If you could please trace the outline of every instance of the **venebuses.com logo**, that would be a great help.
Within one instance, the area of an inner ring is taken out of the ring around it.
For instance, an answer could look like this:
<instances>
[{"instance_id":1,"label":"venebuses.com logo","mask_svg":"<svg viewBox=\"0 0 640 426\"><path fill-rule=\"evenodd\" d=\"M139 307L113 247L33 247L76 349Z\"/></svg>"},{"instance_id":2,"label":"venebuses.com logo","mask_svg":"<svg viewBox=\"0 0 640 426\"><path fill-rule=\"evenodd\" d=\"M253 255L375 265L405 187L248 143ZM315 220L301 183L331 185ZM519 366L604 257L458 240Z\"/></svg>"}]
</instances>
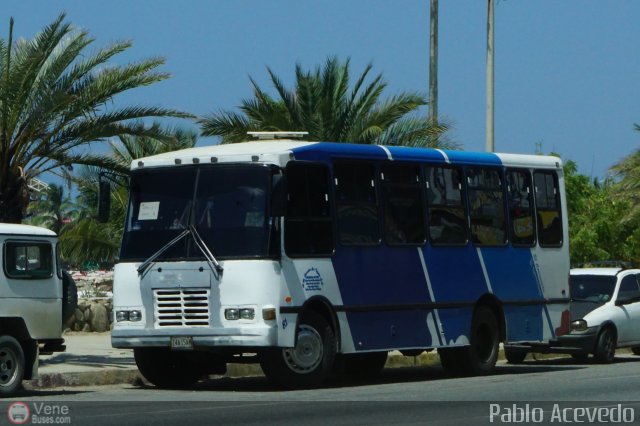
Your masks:
<instances>
[{"instance_id":1,"label":"venebuses.com logo","mask_svg":"<svg viewBox=\"0 0 640 426\"><path fill-rule=\"evenodd\" d=\"M7 416L9 420L12 424L23 424L27 423L30 417L30 411L29 407L26 403L20 402L15 402L10 404L7 410Z\"/></svg>"},{"instance_id":2,"label":"venebuses.com logo","mask_svg":"<svg viewBox=\"0 0 640 426\"><path fill-rule=\"evenodd\" d=\"M31 408L27 403L21 402L14 402L7 407L7 417L11 424L21 425L29 422L32 424L71 424L70 409L68 405L56 403L55 404L40 402L36 402L32 403Z\"/></svg>"}]
</instances>

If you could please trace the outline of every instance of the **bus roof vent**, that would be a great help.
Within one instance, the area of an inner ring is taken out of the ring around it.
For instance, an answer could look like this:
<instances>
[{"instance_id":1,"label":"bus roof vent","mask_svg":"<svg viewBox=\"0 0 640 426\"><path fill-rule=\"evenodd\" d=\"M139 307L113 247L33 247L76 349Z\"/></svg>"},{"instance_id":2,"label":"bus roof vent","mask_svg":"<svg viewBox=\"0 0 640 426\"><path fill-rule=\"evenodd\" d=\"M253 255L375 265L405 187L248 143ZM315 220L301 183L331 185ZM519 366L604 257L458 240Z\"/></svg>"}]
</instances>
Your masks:
<instances>
[{"instance_id":1,"label":"bus roof vent","mask_svg":"<svg viewBox=\"0 0 640 426\"><path fill-rule=\"evenodd\" d=\"M265 131L257 131L255 132L247 132L247 134L254 138L259 140L278 139L302 139L309 133L305 131L277 131L273 132Z\"/></svg>"}]
</instances>

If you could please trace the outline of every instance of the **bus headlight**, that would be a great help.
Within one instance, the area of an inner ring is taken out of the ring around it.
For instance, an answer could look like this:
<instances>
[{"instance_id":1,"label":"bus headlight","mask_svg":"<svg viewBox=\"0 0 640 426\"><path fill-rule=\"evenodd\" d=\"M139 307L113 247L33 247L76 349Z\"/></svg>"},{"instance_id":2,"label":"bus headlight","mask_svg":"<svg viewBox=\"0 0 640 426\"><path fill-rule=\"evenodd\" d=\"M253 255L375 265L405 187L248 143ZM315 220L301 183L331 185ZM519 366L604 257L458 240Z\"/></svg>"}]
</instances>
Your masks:
<instances>
[{"instance_id":1,"label":"bus headlight","mask_svg":"<svg viewBox=\"0 0 640 426\"><path fill-rule=\"evenodd\" d=\"M129 311L116 311L116 313L115 317L117 322L129 321Z\"/></svg>"},{"instance_id":2,"label":"bus headlight","mask_svg":"<svg viewBox=\"0 0 640 426\"><path fill-rule=\"evenodd\" d=\"M235 308L228 308L230 309L225 309L225 319L228 320L238 320L239 318L239 310Z\"/></svg>"},{"instance_id":3,"label":"bus headlight","mask_svg":"<svg viewBox=\"0 0 640 426\"><path fill-rule=\"evenodd\" d=\"M141 321L142 315L140 310L121 310L116 312L115 316L116 322L121 322L126 321L137 322Z\"/></svg>"},{"instance_id":4,"label":"bus headlight","mask_svg":"<svg viewBox=\"0 0 640 426\"><path fill-rule=\"evenodd\" d=\"M246 320L253 320L255 317L255 310L252 308L243 308L239 310L240 318Z\"/></svg>"}]
</instances>

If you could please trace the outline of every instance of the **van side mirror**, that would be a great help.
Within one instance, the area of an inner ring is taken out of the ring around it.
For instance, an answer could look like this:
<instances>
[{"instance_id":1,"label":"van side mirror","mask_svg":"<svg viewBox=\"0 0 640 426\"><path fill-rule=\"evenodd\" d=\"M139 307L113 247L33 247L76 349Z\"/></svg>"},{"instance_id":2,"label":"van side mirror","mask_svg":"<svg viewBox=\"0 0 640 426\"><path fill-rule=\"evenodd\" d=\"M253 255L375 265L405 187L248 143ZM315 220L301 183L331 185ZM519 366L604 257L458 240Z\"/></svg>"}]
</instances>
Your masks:
<instances>
[{"instance_id":1,"label":"van side mirror","mask_svg":"<svg viewBox=\"0 0 640 426\"><path fill-rule=\"evenodd\" d=\"M270 204L269 209L270 207L269 213L271 217L275 217L284 216L286 211L287 192L286 191L286 180L284 176L280 174L274 174L272 177L272 183Z\"/></svg>"},{"instance_id":2,"label":"van side mirror","mask_svg":"<svg viewBox=\"0 0 640 426\"><path fill-rule=\"evenodd\" d=\"M98 212L97 219L99 223L105 223L109 220L110 212L111 191L111 187L110 183L104 180L100 179L99 182Z\"/></svg>"}]
</instances>

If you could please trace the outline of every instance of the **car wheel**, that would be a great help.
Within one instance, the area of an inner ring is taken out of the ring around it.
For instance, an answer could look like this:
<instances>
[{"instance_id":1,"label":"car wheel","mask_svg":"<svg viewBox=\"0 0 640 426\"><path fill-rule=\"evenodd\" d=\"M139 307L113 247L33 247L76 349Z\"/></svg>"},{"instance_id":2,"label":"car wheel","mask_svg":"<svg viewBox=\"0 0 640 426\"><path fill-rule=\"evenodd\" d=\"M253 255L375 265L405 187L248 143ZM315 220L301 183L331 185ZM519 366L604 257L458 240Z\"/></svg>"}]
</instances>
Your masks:
<instances>
[{"instance_id":1,"label":"car wheel","mask_svg":"<svg viewBox=\"0 0 640 426\"><path fill-rule=\"evenodd\" d=\"M598 337L596 347L594 352L594 356L597 362L602 363L609 363L613 362L615 356L616 342L616 337L614 332L611 327L607 327L601 331Z\"/></svg>"}]
</instances>

